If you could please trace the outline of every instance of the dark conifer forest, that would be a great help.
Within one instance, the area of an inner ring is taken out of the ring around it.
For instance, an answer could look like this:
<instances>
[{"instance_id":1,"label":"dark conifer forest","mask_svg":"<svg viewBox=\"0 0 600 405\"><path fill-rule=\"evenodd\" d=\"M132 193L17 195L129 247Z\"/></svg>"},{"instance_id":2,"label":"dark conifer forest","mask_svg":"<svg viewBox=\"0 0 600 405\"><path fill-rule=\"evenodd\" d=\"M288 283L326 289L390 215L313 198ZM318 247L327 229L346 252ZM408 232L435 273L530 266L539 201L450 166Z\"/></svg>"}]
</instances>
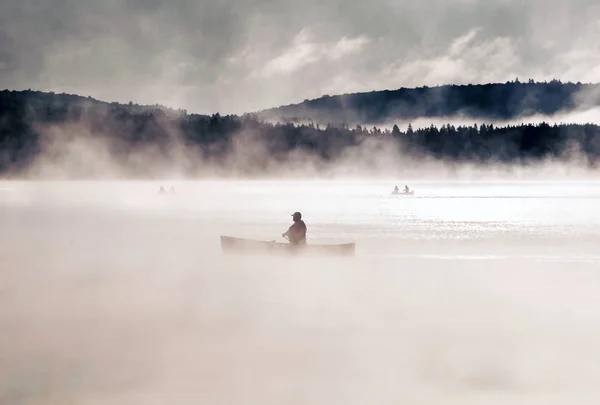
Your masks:
<instances>
[{"instance_id":1,"label":"dark conifer forest","mask_svg":"<svg viewBox=\"0 0 600 405\"><path fill-rule=\"evenodd\" d=\"M454 86L432 89L403 89L393 92L377 92L307 101L312 110L303 110L302 123L289 122L285 117L277 122L272 122L274 111L240 115L200 115L156 105L150 106L102 102L89 97L33 91L0 91L0 174L16 173L27 168L43 151L48 139L47 128L69 125L94 136L111 138L117 146L113 152L122 156L149 145L166 153L175 143L197 153L199 159L207 158L224 164L236 137L241 133L252 139L260 141L271 159L284 160L291 150L305 152L327 161L338 158L347 147L359 145L367 139L385 139L397 144L399 153L443 159L447 161L480 163L493 162L520 163L550 158L564 159L574 150L586 159L590 166L595 166L600 154L600 126L593 124L575 124L551 125L547 123L497 127L492 124L457 126L450 123L438 127L433 125L401 131L398 126L352 125L331 119L329 124L319 119L332 113L361 115L370 119L391 122L422 117L450 116L460 112L480 122L485 119L522 117L537 113L550 114L571 109L576 105L576 95L581 95L582 86L589 86L589 94L594 95L595 85L565 84L556 81L551 83L512 83L475 86ZM289 115L297 107L283 107L279 111ZM597 104L591 96L585 100L589 107ZM318 111L313 115L306 115L307 111Z\"/></svg>"},{"instance_id":2,"label":"dark conifer forest","mask_svg":"<svg viewBox=\"0 0 600 405\"><path fill-rule=\"evenodd\" d=\"M313 100L305 100L304 102L261 111L257 113L259 117L293 122L304 119L310 119L330 123L356 123L372 125L379 125L402 119L415 119L421 117L465 116L480 120L507 120L537 114L551 115L563 110L570 110L576 107L600 106L600 84L564 83L558 80L547 82L534 82L531 78L527 83L516 80L503 83L495 83L479 85L449 85L432 87L408 88L331 96L327 95Z\"/></svg>"}]
</instances>

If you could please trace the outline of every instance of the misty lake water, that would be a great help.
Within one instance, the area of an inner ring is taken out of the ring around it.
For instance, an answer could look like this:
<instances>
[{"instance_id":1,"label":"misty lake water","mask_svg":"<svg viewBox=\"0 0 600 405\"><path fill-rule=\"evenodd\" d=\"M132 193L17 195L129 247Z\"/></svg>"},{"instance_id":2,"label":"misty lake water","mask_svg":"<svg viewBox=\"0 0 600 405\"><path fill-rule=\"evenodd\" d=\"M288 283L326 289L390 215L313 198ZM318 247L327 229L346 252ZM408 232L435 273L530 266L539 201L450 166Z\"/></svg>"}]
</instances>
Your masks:
<instances>
[{"instance_id":1,"label":"misty lake water","mask_svg":"<svg viewBox=\"0 0 600 405\"><path fill-rule=\"evenodd\" d=\"M448 253L460 257L470 255L475 248L481 254L515 253L522 258L525 253L542 258L577 258L589 260L600 259L595 248L600 240L600 214L596 206L600 199L600 182L422 182L409 185L417 192L414 196L392 195L393 182L347 182L249 181L245 182L91 182L3 183L0 187L0 204L7 222L30 227L31 237L54 229L45 227L44 221L57 225L64 221L76 227L80 218L86 227L94 217L103 218L97 226L119 226L109 220L128 225L119 228L119 233L126 233L129 226L150 226L152 219L170 223L170 230L182 226L182 237L191 228L202 230L200 239L195 240L196 248L212 255L219 252L219 234L266 240L281 239L279 235L289 226L291 212L301 211L309 228L309 243L326 243L357 242L358 256L413 256L449 248ZM161 185L168 189L171 184L175 186L175 195L160 196L156 193Z\"/></svg>"},{"instance_id":2,"label":"misty lake water","mask_svg":"<svg viewBox=\"0 0 600 405\"><path fill-rule=\"evenodd\" d=\"M160 404L381 403L570 403L597 403L600 398L600 322L600 211L600 182L409 182L415 196L392 196L393 181L167 181L163 182L0 182L0 403ZM308 226L308 243L357 242L356 258L280 258L223 256L218 235L280 241L294 211L301 211ZM158 187L175 187L174 195L157 195Z\"/></svg>"}]
</instances>

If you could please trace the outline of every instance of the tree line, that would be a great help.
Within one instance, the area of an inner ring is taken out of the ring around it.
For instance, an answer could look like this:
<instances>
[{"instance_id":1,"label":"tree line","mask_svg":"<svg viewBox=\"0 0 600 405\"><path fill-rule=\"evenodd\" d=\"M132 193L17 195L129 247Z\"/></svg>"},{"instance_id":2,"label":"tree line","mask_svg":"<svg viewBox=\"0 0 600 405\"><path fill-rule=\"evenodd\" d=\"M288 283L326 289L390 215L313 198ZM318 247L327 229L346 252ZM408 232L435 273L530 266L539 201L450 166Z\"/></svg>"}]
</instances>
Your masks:
<instances>
[{"instance_id":1,"label":"tree line","mask_svg":"<svg viewBox=\"0 0 600 405\"><path fill-rule=\"evenodd\" d=\"M0 91L0 173L13 172L26 168L43 152L47 128L54 125L76 128L74 136L84 132L89 136L105 137L115 141L114 153L124 156L131 152L150 145L166 152L176 143L197 152L199 157L225 164L232 148L249 148L258 141L270 158L282 161L293 151L303 151L327 161L340 157L346 148L359 145L369 139L387 140L398 147L399 152L417 156L427 156L459 162L523 162L551 158L567 158L576 153L594 167L600 156L600 126L593 124L571 124L551 125L547 123L514 125L499 127L489 124L455 126L450 123L439 127L434 125L415 129L410 126L403 132L396 124L391 129L363 126L274 123L267 122L252 114L222 116L218 114L209 115L189 114L184 110L169 109L159 106L142 106L135 104L106 103L80 96L29 91Z\"/></svg>"},{"instance_id":2,"label":"tree line","mask_svg":"<svg viewBox=\"0 0 600 405\"><path fill-rule=\"evenodd\" d=\"M518 78L505 83L498 83L458 85L429 86L337 95L333 96L326 95L312 100L305 100L301 103L273 108L256 112L260 118L294 122L310 119L321 122L342 123L364 123L379 125L395 120L407 120L423 117L465 116L485 120L509 120L519 117L541 114L549 115L579 107L600 106L600 84L564 83L556 79L550 81L536 82L532 79L522 83Z\"/></svg>"}]
</instances>

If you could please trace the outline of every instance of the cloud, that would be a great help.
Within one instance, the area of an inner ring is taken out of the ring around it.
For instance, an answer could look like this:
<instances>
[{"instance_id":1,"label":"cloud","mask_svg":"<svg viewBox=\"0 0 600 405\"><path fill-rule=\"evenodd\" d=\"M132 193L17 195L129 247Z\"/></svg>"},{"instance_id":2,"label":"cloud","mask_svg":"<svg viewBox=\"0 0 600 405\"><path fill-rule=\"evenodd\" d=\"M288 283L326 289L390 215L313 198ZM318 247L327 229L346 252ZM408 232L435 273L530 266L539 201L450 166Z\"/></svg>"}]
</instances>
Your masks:
<instances>
[{"instance_id":1,"label":"cloud","mask_svg":"<svg viewBox=\"0 0 600 405\"><path fill-rule=\"evenodd\" d=\"M578 0L566 3L557 0L522 2L515 0L431 0L420 2L378 0L350 3L341 0L296 2L289 0L233 0L226 3L207 0L104 2L65 0L51 0L43 3L3 2L0 6L0 88L21 89L26 88L91 95L108 101L162 103L200 113L241 113L335 93L450 83L502 81L515 78L545 80L599 81L598 47L600 7L593 0Z\"/></svg>"},{"instance_id":2,"label":"cloud","mask_svg":"<svg viewBox=\"0 0 600 405\"><path fill-rule=\"evenodd\" d=\"M257 72L258 76L263 77L268 77L274 74L283 74L288 75L296 72L302 68L319 62L336 61L353 54L359 52L368 44L369 40L364 37L351 38L343 37L338 41L334 43L320 43L312 39L310 33L303 29L293 40L291 46L280 54L266 63L266 65Z\"/></svg>"},{"instance_id":3,"label":"cloud","mask_svg":"<svg viewBox=\"0 0 600 405\"><path fill-rule=\"evenodd\" d=\"M480 29L476 28L455 39L447 50L437 55L420 60L410 61L402 59L387 66L384 71L391 80L405 80L415 83L420 80L426 83L449 84L467 84L471 82L477 82L504 81L512 79L517 75L516 66L518 62L515 43L512 39L499 37L489 40L480 40L476 37Z\"/></svg>"}]
</instances>

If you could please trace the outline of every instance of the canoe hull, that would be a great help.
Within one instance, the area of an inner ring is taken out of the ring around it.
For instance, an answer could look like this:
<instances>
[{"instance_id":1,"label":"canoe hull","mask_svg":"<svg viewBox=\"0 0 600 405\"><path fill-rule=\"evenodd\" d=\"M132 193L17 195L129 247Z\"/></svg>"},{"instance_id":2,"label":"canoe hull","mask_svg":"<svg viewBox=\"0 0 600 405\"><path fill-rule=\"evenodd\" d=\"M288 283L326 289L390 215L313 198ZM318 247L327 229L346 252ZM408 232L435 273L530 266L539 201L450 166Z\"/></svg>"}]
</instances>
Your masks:
<instances>
[{"instance_id":1,"label":"canoe hull","mask_svg":"<svg viewBox=\"0 0 600 405\"><path fill-rule=\"evenodd\" d=\"M391 194L395 195L410 196L414 195L414 189L413 191L405 192L398 192L392 191Z\"/></svg>"},{"instance_id":2,"label":"canoe hull","mask_svg":"<svg viewBox=\"0 0 600 405\"><path fill-rule=\"evenodd\" d=\"M355 243L351 243L330 245L325 245L309 244L301 246L295 246L288 243L280 243L268 241L259 241L226 236L220 236L222 250L226 253L255 253L278 254L301 255L317 255L340 256L354 256L355 252Z\"/></svg>"}]
</instances>

